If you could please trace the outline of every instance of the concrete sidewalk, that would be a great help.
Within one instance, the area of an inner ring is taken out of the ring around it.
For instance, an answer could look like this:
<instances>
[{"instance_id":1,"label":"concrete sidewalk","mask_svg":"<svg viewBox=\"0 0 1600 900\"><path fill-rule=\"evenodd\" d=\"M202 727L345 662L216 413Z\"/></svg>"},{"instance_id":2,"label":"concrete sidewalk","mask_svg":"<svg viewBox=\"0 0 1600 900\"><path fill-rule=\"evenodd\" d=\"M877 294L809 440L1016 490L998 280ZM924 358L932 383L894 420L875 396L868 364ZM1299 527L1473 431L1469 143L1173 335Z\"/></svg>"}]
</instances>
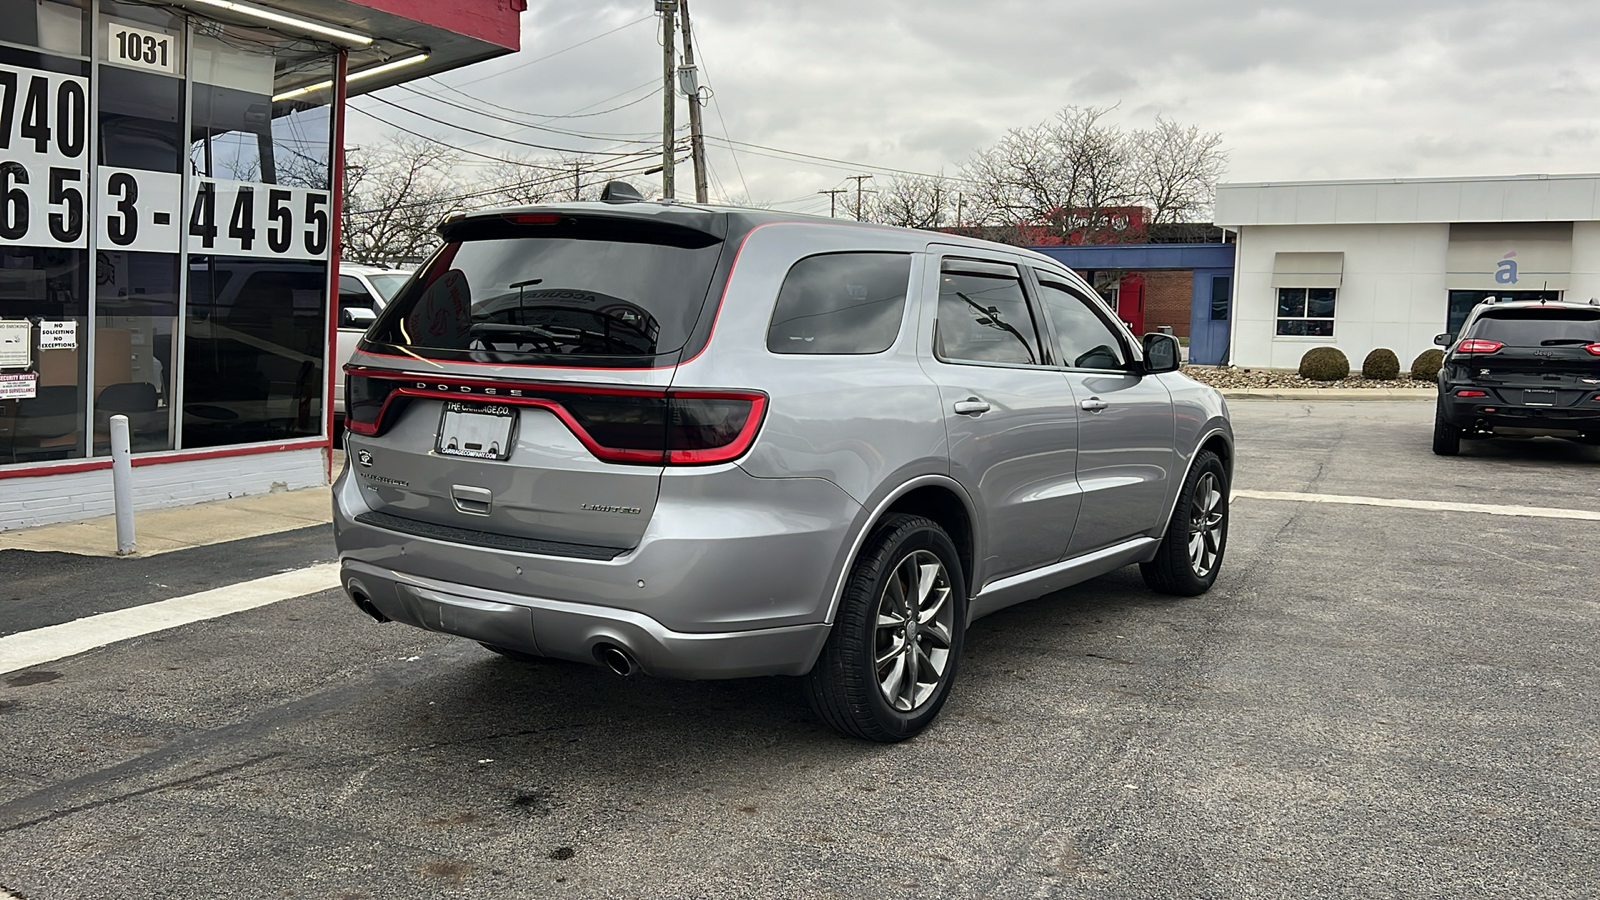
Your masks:
<instances>
[{"instance_id":1,"label":"concrete sidewalk","mask_svg":"<svg viewBox=\"0 0 1600 900\"><path fill-rule=\"evenodd\" d=\"M317 487L248 496L181 507L135 512L135 557L145 557L185 549L292 530L331 522L331 495L328 487ZM77 522L21 528L0 533L0 550L10 549L52 551L91 556L117 557L115 516L108 516Z\"/></svg>"}]
</instances>

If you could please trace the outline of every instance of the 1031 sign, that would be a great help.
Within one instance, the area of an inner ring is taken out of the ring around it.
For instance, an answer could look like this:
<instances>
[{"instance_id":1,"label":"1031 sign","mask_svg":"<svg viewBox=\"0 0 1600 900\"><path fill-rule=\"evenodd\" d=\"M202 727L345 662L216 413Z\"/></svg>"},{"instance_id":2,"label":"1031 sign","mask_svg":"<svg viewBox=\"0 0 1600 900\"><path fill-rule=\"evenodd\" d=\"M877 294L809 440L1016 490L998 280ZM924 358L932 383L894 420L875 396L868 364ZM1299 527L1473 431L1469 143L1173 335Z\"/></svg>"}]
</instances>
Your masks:
<instances>
[{"instance_id":1,"label":"1031 sign","mask_svg":"<svg viewBox=\"0 0 1600 900\"><path fill-rule=\"evenodd\" d=\"M0 64L0 243L40 246L86 247L85 202L88 124L88 81L82 77Z\"/></svg>"},{"instance_id":2,"label":"1031 sign","mask_svg":"<svg viewBox=\"0 0 1600 900\"><path fill-rule=\"evenodd\" d=\"M324 191L200 178L191 202L188 226L188 252L233 256L324 259L328 256L331 221L330 193Z\"/></svg>"}]
</instances>

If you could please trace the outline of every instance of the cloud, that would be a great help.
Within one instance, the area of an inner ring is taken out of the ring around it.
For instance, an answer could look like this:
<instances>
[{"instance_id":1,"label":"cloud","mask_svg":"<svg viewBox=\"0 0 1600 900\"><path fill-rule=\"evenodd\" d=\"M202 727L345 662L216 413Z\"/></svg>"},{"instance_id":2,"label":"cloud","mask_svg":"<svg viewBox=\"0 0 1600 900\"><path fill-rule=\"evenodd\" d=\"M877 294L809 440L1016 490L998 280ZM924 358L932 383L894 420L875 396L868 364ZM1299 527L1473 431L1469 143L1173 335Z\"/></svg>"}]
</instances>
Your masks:
<instances>
[{"instance_id":1,"label":"cloud","mask_svg":"<svg viewBox=\"0 0 1600 900\"><path fill-rule=\"evenodd\" d=\"M1222 134L1231 159L1228 181L1591 171L1595 137L1600 129L1590 45L1600 29L1600 4L1537 0L1510 5L1479 0L1353 0L1268 6L1244 0L1134 0L1118 4L1042 4L1020 0L814 1L803 4L692 0L702 70L716 97L705 117L710 134L803 153L907 170L951 172L1010 128L1038 124L1066 105L1118 105L1111 118L1129 127L1145 126L1159 113ZM650 12L649 0L574 3L535 0L523 17L524 52L442 77L452 85L506 72L461 88L479 99L546 115L604 108L646 93L662 67L653 22L640 24L529 66L527 61L579 43ZM735 156L714 141L710 161L724 192L762 201L812 197L856 170L815 161L770 159L753 149ZM593 135L595 141L531 131L453 111L448 118L481 130L552 144L611 149L641 147L660 133L660 99L655 97L607 115L545 122ZM451 143L488 151L502 144L412 120L408 124ZM391 89L385 96L425 109L427 102Z\"/></svg>"}]
</instances>

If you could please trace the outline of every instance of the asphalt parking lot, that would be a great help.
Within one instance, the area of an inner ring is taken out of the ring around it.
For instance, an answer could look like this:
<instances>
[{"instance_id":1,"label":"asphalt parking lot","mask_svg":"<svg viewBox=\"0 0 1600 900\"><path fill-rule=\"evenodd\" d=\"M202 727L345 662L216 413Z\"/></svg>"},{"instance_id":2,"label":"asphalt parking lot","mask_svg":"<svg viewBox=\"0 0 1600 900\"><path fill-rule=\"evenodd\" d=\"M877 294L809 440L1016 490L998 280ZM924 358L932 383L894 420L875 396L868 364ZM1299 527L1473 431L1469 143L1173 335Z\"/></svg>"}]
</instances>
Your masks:
<instances>
[{"instance_id":1,"label":"asphalt parking lot","mask_svg":"<svg viewBox=\"0 0 1600 900\"><path fill-rule=\"evenodd\" d=\"M512 664L467 642L369 621L332 591L178 628L0 677L0 892L31 900L118 897L1499 897L1594 898L1600 879L1600 681L1596 654L1600 520L1458 510L1451 503L1600 512L1600 450L1549 440L1471 444L1455 459L1429 452L1432 404L1419 402L1235 402L1240 452L1236 488L1303 495L1298 499L1237 498L1225 567L1212 594L1185 601L1150 594L1131 568L975 623L955 692L940 721L919 739L889 747L844 740L814 721L788 679L698 683L616 678L595 667ZM1424 508L1347 502L1350 497L1432 502ZM114 568L97 568L104 591L117 592Z\"/></svg>"}]
</instances>

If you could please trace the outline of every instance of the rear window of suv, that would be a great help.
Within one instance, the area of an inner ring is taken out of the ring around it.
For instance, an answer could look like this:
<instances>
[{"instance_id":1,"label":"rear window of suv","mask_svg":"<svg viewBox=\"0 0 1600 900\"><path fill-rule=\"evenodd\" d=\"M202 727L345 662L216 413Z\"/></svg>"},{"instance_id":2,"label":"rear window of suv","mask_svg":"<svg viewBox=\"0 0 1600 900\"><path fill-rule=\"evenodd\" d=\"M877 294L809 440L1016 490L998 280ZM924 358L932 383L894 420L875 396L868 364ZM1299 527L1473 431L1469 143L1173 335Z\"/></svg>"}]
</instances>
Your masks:
<instances>
[{"instance_id":1,"label":"rear window of suv","mask_svg":"<svg viewBox=\"0 0 1600 900\"><path fill-rule=\"evenodd\" d=\"M1526 347L1573 345L1600 342L1600 308L1592 311L1557 307L1532 307L1486 312L1473 327L1470 338L1496 341L1507 346Z\"/></svg>"},{"instance_id":2,"label":"rear window of suv","mask_svg":"<svg viewBox=\"0 0 1600 900\"><path fill-rule=\"evenodd\" d=\"M462 239L449 241L391 303L368 336L368 342L397 348L402 354L434 359L508 364L602 367L644 367L684 348L707 300L723 244L718 237L671 224L544 214L527 216L528 225L506 220L471 220L460 229Z\"/></svg>"}]
</instances>

